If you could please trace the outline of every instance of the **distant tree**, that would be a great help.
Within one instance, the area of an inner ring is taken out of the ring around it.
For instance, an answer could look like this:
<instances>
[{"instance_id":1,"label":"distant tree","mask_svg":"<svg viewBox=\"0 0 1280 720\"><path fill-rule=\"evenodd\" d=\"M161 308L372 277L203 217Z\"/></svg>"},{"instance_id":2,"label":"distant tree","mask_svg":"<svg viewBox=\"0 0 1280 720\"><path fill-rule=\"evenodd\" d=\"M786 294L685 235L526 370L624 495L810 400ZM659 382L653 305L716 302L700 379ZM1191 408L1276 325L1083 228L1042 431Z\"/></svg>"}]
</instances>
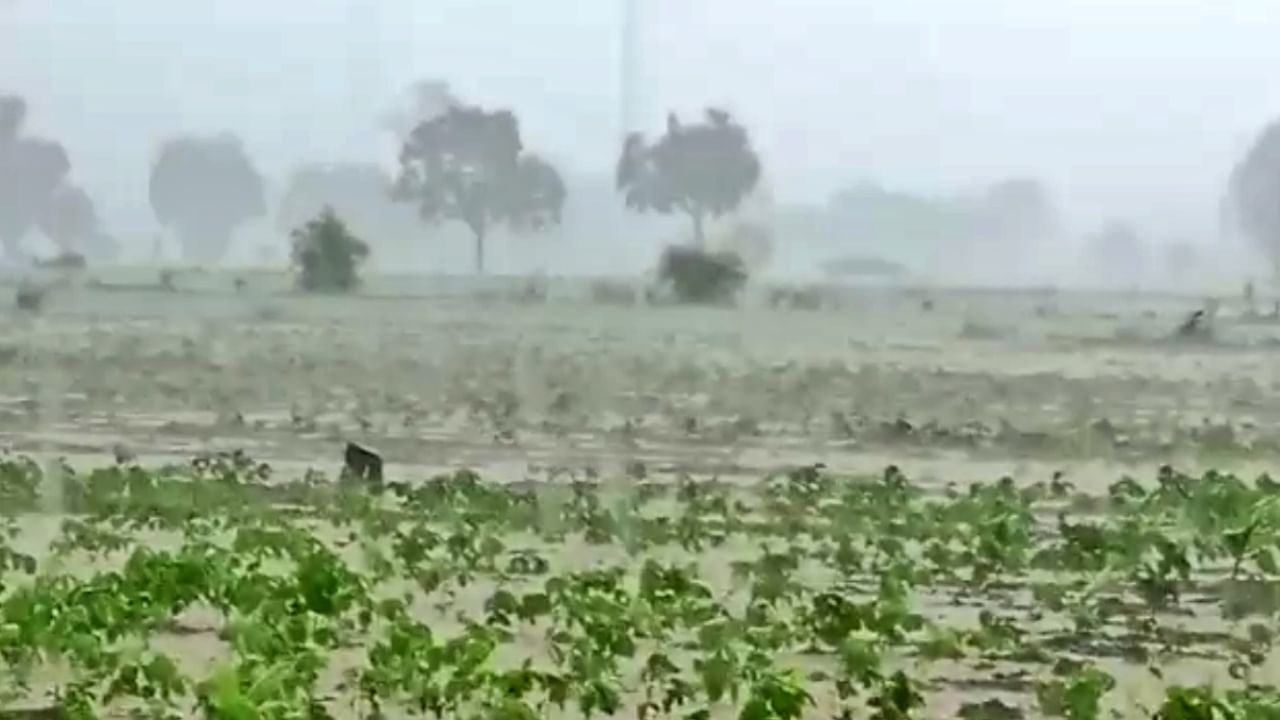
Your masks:
<instances>
[{"instance_id":1,"label":"distant tree","mask_svg":"<svg viewBox=\"0 0 1280 720\"><path fill-rule=\"evenodd\" d=\"M245 152L240 140L231 133L208 137L179 137L164 143L152 168L150 180L150 202L159 222L174 231L181 241L184 257L203 263L215 262L224 256L237 225L266 213L264 181Z\"/></svg>"},{"instance_id":2,"label":"distant tree","mask_svg":"<svg viewBox=\"0 0 1280 720\"><path fill-rule=\"evenodd\" d=\"M37 222L46 204L68 175L70 164L66 151L60 143L22 135L27 109L24 100L16 97L0 97L0 240L8 257L18 254L21 241Z\"/></svg>"},{"instance_id":3,"label":"distant tree","mask_svg":"<svg viewBox=\"0 0 1280 720\"><path fill-rule=\"evenodd\" d=\"M1141 238L1131 225L1122 221L1111 221L1091 238L1088 250L1093 270L1098 276L1106 279L1110 285L1135 287L1140 283L1145 273L1148 258L1147 249Z\"/></svg>"},{"instance_id":4,"label":"distant tree","mask_svg":"<svg viewBox=\"0 0 1280 720\"><path fill-rule=\"evenodd\" d=\"M935 198L887 189L873 184L864 184L835 193L828 201L828 210L831 226L841 235L858 240L863 250L898 249L905 245L915 245L931 251L954 247L973 235L976 229L970 209L962 203L946 198Z\"/></svg>"},{"instance_id":5,"label":"distant tree","mask_svg":"<svg viewBox=\"0 0 1280 720\"><path fill-rule=\"evenodd\" d=\"M401 173L397 181L396 198L416 203L422 217L432 221L457 220L466 224L475 238L475 267L478 274L485 273L485 241L493 225L504 224L513 229L537 229L559 222L567 190L557 170L544 160L523 150L517 119L510 111L487 112L480 108L454 106L439 116L418 125L410 134L400 155Z\"/></svg>"},{"instance_id":6,"label":"distant tree","mask_svg":"<svg viewBox=\"0 0 1280 720\"><path fill-rule=\"evenodd\" d=\"M99 222L94 203L87 193L78 187L70 185L64 185L53 193L44 207L38 220L39 229L55 244L61 253L83 251L99 231Z\"/></svg>"},{"instance_id":7,"label":"distant tree","mask_svg":"<svg viewBox=\"0 0 1280 720\"><path fill-rule=\"evenodd\" d=\"M298 281L300 289L311 292L347 292L359 285L358 266L369 256L369 246L352 234L331 207L325 207L318 216L292 232L292 261L299 272Z\"/></svg>"},{"instance_id":8,"label":"distant tree","mask_svg":"<svg viewBox=\"0 0 1280 720\"><path fill-rule=\"evenodd\" d=\"M1245 156L1234 168L1229 180L1224 208L1228 220L1262 250L1272 262L1274 271L1280 275L1280 121L1275 121L1262 130Z\"/></svg>"},{"instance_id":9,"label":"distant tree","mask_svg":"<svg viewBox=\"0 0 1280 720\"><path fill-rule=\"evenodd\" d=\"M1023 242L1051 235L1058 229L1059 218L1048 189L1036 179L1014 178L999 182L989 187L981 198L977 210L980 232L993 234L997 239Z\"/></svg>"},{"instance_id":10,"label":"distant tree","mask_svg":"<svg viewBox=\"0 0 1280 720\"><path fill-rule=\"evenodd\" d=\"M308 164L300 167L291 175L275 212L276 226L283 232L289 232L315 217L326 207L331 207L353 232L378 247L380 256L386 244L402 242L418 231L413 210L392 200L394 179L374 163L334 163L330 164Z\"/></svg>"},{"instance_id":11,"label":"distant tree","mask_svg":"<svg viewBox=\"0 0 1280 720\"><path fill-rule=\"evenodd\" d=\"M616 187L623 192L628 207L639 212L651 210L664 214L682 212L692 220L695 247L704 248L706 243L705 220L735 210L755 187L761 176L761 164L751 145L747 129L733 121L728 112L712 108L705 110L705 122L683 126L673 112L668 117L666 134L651 145L637 132L626 139L616 170Z\"/></svg>"}]
</instances>

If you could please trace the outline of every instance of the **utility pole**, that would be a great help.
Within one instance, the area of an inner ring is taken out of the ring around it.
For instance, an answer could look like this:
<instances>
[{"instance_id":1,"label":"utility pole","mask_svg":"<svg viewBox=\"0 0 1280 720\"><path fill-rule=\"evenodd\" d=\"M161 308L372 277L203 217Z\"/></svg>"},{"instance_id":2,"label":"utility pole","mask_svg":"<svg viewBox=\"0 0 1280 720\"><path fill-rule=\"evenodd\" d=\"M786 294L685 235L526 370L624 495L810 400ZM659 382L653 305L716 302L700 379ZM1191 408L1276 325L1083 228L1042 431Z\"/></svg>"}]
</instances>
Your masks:
<instances>
[{"instance_id":1,"label":"utility pole","mask_svg":"<svg viewBox=\"0 0 1280 720\"><path fill-rule=\"evenodd\" d=\"M620 101L619 116L621 140L625 140L629 134L638 130L639 117L638 76L640 57L640 35L639 0L621 0L622 4L620 43L620 75L619 79Z\"/></svg>"},{"instance_id":2,"label":"utility pole","mask_svg":"<svg viewBox=\"0 0 1280 720\"><path fill-rule=\"evenodd\" d=\"M371 102L382 102L383 79L380 54L381 33L377 9L378 1L347 0L344 31L347 35L347 83L346 94L349 112L361 114L351 118L349 142L353 145L349 150L356 156L364 155L370 147L360 147L369 143L368 131L374 122L374 114L380 109L371 107Z\"/></svg>"}]
</instances>

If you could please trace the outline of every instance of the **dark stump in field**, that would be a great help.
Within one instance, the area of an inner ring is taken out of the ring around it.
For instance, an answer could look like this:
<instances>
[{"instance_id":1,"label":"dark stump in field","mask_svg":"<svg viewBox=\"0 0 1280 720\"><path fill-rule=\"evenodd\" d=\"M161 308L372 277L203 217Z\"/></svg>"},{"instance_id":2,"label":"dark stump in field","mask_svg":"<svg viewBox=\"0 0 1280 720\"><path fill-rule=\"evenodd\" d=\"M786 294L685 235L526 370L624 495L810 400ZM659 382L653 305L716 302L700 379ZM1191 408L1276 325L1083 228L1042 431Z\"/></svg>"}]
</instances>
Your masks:
<instances>
[{"instance_id":1,"label":"dark stump in field","mask_svg":"<svg viewBox=\"0 0 1280 720\"><path fill-rule=\"evenodd\" d=\"M343 481L357 481L380 485L383 481L383 460L379 453L373 449L357 443L349 442L345 450L342 477Z\"/></svg>"},{"instance_id":2,"label":"dark stump in field","mask_svg":"<svg viewBox=\"0 0 1280 720\"><path fill-rule=\"evenodd\" d=\"M15 296L15 304L18 309L29 312L34 312L38 311L42 308L47 293L47 289L39 285L24 281L17 289Z\"/></svg>"},{"instance_id":3,"label":"dark stump in field","mask_svg":"<svg viewBox=\"0 0 1280 720\"><path fill-rule=\"evenodd\" d=\"M1204 309L1193 311L1179 326L1176 332L1177 337L1184 339L1209 339L1212 335L1212 314Z\"/></svg>"}]
</instances>

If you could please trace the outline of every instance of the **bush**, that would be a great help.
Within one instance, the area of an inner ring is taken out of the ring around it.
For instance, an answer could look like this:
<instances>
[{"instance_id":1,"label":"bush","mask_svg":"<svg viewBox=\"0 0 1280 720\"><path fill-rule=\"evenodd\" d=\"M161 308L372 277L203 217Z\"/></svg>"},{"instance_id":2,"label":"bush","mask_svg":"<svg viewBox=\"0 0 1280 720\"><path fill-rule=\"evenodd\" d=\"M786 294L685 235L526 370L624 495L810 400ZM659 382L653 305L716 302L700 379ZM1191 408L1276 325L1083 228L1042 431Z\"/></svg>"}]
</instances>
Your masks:
<instances>
[{"instance_id":1,"label":"bush","mask_svg":"<svg viewBox=\"0 0 1280 720\"><path fill-rule=\"evenodd\" d=\"M589 290L591 300L594 304L632 306L637 304L639 294L636 287L627 282L614 280L598 280L591 283Z\"/></svg>"},{"instance_id":2,"label":"bush","mask_svg":"<svg viewBox=\"0 0 1280 720\"><path fill-rule=\"evenodd\" d=\"M677 300L689 303L731 303L747 280L747 273L743 263L736 254L729 252L709 252L694 248L671 246L664 251L658 270L658 277L665 283L669 283Z\"/></svg>"},{"instance_id":3,"label":"bush","mask_svg":"<svg viewBox=\"0 0 1280 720\"><path fill-rule=\"evenodd\" d=\"M45 286L36 284L24 279L19 285L15 294L15 304L18 309L29 312L37 312L41 310L47 297L49 288Z\"/></svg>"},{"instance_id":4,"label":"bush","mask_svg":"<svg viewBox=\"0 0 1280 720\"><path fill-rule=\"evenodd\" d=\"M353 235L330 207L325 207L320 215L292 233L292 261L299 270L298 282L301 289L310 292L346 292L355 288L359 283L357 271L359 264L368 257L370 251L368 245Z\"/></svg>"}]
</instances>

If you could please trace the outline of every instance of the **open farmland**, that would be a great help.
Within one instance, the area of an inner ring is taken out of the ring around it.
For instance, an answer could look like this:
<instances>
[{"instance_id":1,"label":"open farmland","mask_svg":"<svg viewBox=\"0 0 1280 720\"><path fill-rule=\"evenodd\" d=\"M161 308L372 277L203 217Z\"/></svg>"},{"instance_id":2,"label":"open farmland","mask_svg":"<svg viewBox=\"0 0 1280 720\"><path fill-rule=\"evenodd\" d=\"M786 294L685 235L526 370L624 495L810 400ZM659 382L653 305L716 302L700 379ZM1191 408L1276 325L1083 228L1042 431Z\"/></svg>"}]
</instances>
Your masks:
<instances>
[{"instance_id":1,"label":"open farmland","mask_svg":"<svg viewBox=\"0 0 1280 720\"><path fill-rule=\"evenodd\" d=\"M1280 705L1272 637L1280 604L1280 487L1261 475L1280 450L1280 396L1274 359L1280 327L1224 308L1213 343L1167 340L1196 298L845 289L814 310L769 309L759 289L738 310L593 303L586 285L552 280L543 294L513 281L470 286L427 279L372 280L361 297L286 296L280 278L252 277L238 294L227 275L187 278L178 293L123 285L77 288L56 296L44 314L6 316L0 438L10 451L0 475L8 526L0 641L11 715L257 718L352 717L935 718L1274 717ZM387 459L383 491L335 483L346 441L371 444Z\"/></svg>"}]
</instances>

